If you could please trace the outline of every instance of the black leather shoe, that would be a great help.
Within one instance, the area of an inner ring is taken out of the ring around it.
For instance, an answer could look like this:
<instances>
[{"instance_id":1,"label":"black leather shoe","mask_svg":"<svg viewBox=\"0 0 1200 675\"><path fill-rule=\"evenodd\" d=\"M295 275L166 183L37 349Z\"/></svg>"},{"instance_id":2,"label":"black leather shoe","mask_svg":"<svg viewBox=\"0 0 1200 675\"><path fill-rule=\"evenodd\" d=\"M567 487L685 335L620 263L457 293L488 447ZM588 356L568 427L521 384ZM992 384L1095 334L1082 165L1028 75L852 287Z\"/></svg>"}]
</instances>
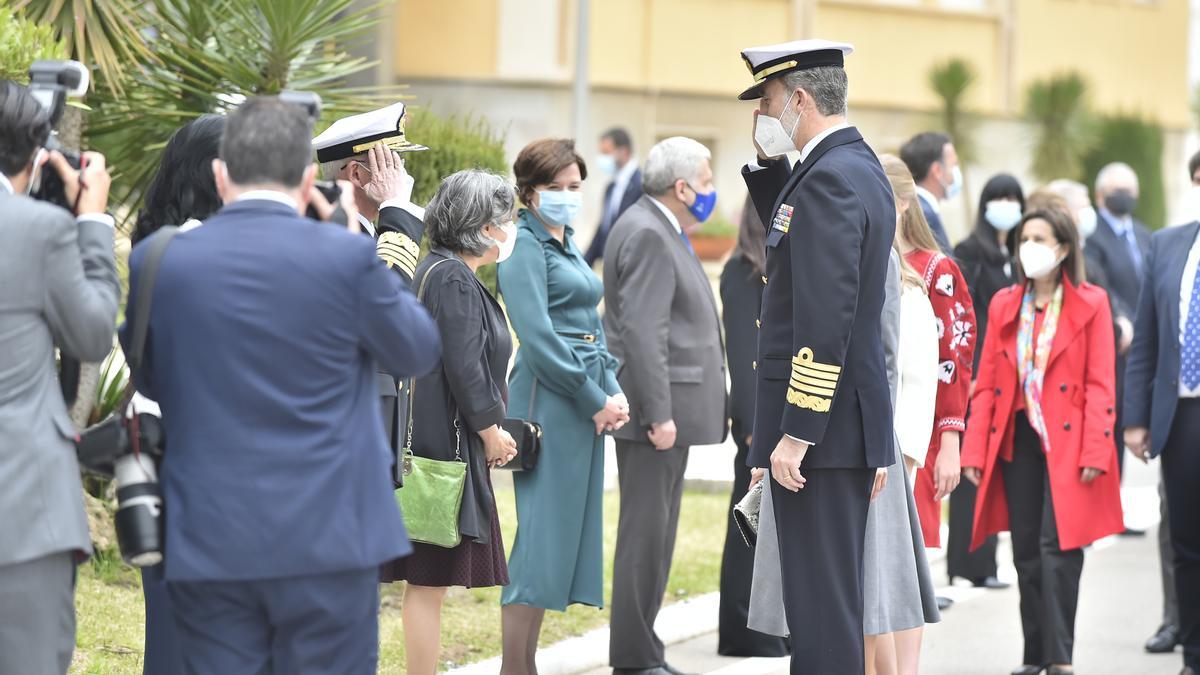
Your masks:
<instances>
[{"instance_id":1,"label":"black leather shoe","mask_svg":"<svg viewBox=\"0 0 1200 675\"><path fill-rule=\"evenodd\" d=\"M988 576L984 578L972 580L973 587L997 590L1009 588L1012 584L1000 581L996 576Z\"/></svg>"},{"instance_id":2,"label":"black leather shoe","mask_svg":"<svg viewBox=\"0 0 1200 675\"><path fill-rule=\"evenodd\" d=\"M669 664L665 664L662 668L672 675L695 675L690 673L686 673L675 668Z\"/></svg>"},{"instance_id":3,"label":"black leather shoe","mask_svg":"<svg viewBox=\"0 0 1200 675\"><path fill-rule=\"evenodd\" d=\"M1120 534L1119 536L1128 537L1143 537L1146 533L1145 529L1140 530L1126 527Z\"/></svg>"},{"instance_id":4,"label":"black leather shoe","mask_svg":"<svg viewBox=\"0 0 1200 675\"><path fill-rule=\"evenodd\" d=\"M1172 653L1179 642L1179 628L1174 625L1165 624L1160 626L1154 635L1146 641L1144 647L1146 652L1153 653Z\"/></svg>"},{"instance_id":5,"label":"black leather shoe","mask_svg":"<svg viewBox=\"0 0 1200 675\"><path fill-rule=\"evenodd\" d=\"M941 596L936 597L937 606L940 611L944 611L950 608L954 604L953 600L947 597Z\"/></svg>"},{"instance_id":6,"label":"black leather shoe","mask_svg":"<svg viewBox=\"0 0 1200 675\"><path fill-rule=\"evenodd\" d=\"M1039 675L1045 669L1041 666L1029 665L1023 665L1012 671L1011 675Z\"/></svg>"},{"instance_id":7,"label":"black leather shoe","mask_svg":"<svg viewBox=\"0 0 1200 675\"><path fill-rule=\"evenodd\" d=\"M1073 668L1067 668L1056 666L1051 666L1047 671L1047 675L1074 675L1074 671Z\"/></svg>"}]
</instances>

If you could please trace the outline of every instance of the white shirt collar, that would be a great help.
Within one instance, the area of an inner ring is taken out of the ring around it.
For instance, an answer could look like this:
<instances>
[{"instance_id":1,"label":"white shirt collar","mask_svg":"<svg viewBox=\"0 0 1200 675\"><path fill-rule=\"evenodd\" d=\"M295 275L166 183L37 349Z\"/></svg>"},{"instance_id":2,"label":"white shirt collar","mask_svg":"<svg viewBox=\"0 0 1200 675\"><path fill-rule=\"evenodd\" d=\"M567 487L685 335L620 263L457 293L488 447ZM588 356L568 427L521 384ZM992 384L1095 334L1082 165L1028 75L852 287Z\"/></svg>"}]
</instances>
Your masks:
<instances>
[{"instance_id":1,"label":"white shirt collar","mask_svg":"<svg viewBox=\"0 0 1200 675\"><path fill-rule=\"evenodd\" d=\"M286 194L275 190L252 190L244 193L237 197L236 202L258 200L271 201L288 206L293 209L298 211L298 204L293 198Z\"/></svg>"},{"instance_id":2,"label":"white shirt collar","mask_svg":"<svg viewBox=\"0 0 1200 675\"><path fill-rule=\"evenodd\" d=\"M800 162L803 163L817 146L822 141L829 136L836 132L851 127L848 123L844 122L830 127L813 137L803 148L800 155Z\"/></svg>"},{"instance_id":3,"label":"white shirt collar","mask_svg":"<svg viewBox=\"0 0 1200 675\"><path fill-rule=\"evenodd\" d=\"M10 194L14 194L15 192L13 187L7 176L0 172L0 192L4 192Z\"/></svg>"},{"instance_id":4,"label":"white shirt collar","mask_svg":"<svg viewBox=\"0 0 1200 675\"><path fill-rule=\"evenodd\" d=\"M931 192L920 185L916 185L915 188L918 195L935 213L940 213L940 200Z\"/></svg>"},{"instance_id":5,"label":"white shirt collar","mask_svg":"<svg viewBox=\"0 0 1200 675\"><path fill-rule=\"evenodd\" d=\"M668 220L677 232L678 233L682 233L681 226L676 217L666 206L657 199L650 195L651 202L666 216Z\"/></svg>"},{"instance_id":6,"label":"white shirt collar","mask_svg":"<svg viewBox=\"0 0 1200 675\"><path fill-rule=\"evenodd\" d=\"M372 222L362 214L358 213L357 215L361 228L373 238L375 237L376 231L374 223Z\"/></svg>"}]
</instances>

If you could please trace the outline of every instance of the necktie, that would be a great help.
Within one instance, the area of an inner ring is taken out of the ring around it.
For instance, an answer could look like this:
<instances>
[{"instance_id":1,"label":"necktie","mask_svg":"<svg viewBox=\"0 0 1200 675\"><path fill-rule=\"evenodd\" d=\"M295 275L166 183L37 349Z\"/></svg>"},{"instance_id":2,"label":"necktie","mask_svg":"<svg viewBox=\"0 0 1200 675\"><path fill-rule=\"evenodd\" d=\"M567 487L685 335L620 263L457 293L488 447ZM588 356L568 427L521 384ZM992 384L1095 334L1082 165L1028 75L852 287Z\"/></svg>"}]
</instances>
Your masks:
<instances>
[{"instance_id":1,"label":"necktie","mask_svg":"<svg viewBox=\"0 0 1200 675\"><path fill-rule=\"evenodd\" d=\"M1200 385L1200 264L1197 267L1190 300L1181 353L1181 379L1186 389L1194 392Z\"/></svg>"},{"instance_id":2,"label":"necktie","mask_svg":"<svg viewBox=\"0 0 1200 675\"><path fill-rule=\"evenodd\" d=\"M1130 257L1134 264L1135 270L1140 277L1142 261L1140 249L1138 245L1132 224L1128 224L1125 228L1123 236L1127 246Z\"/></svg>"},{"instance_id":3,"label":"necktie","mask_svg":"<svg viewBox=\"0 0 1200 675\"><path fill-rule=\"evenodd\" d=\"M694 249L686 232L681 227L680 231L680 235L682 239L691 254L695 255Z\"/></svg>"}]
</instances>

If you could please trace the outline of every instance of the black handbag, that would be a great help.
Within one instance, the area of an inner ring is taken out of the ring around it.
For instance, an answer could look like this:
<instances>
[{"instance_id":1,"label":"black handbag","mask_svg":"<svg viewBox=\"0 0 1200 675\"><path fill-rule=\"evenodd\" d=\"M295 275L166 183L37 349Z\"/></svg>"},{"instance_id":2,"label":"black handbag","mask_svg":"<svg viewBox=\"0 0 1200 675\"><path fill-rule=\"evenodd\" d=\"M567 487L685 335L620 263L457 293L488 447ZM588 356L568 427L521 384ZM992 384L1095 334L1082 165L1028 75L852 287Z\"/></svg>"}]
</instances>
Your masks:
<instances>
[{"instance_id":1,"label":"black handbag","mask_svg":"<svg viewBox=\"0 0 1200 675\"><path fill-rule=\"evenodd\" d=\"M536 467L541 451L542 428L538 423L516 418L507 418L501 424L502 428L510 434L516 442L517 454L512 460L505 464L496 468L514 471L531 471Z\"/></svg>"}]
</instances>

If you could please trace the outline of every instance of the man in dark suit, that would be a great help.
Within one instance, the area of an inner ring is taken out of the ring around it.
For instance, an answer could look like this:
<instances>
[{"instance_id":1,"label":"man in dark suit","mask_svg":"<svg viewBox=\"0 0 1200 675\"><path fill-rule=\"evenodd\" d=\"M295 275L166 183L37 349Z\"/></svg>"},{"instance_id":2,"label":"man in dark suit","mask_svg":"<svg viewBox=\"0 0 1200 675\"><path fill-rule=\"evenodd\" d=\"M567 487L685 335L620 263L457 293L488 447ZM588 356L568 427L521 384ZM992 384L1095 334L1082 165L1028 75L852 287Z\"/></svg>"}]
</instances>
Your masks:
<instances>
[{"instance_id":1,"label":"man in dark suit","mask_svg":"<svg viewBox=\"0 0 1200 675\"><path fill-rule=\"evenodd\" d=\"M1136 310L1150 238L1149 229L1133 217L1139 194L1138 177L1127 164L1114 163L1104 166L1097 176L1095 188L1095 202L1099 207L1096 231L1087 241L1085 253L1088 270L1100 269L1106 280L1118 333L1116 373L1118 392L1122 389L1125 375L1127 355L1136 331L1132 320ZM1123 405L1118 401L1115 450L1122 468L1125 454L1121 431L1124 427ZM1127 530L1126 534L1141 534L1141 531Z\"/></svg>"},{"instance_id":2,"label":"man in dark suit","mask_svg":"<svg viewBox=\"0 0 1200 675\"><path fill-rule=\"evenodd\" d=\"M647 154L645 195L619 219L612 231L604 273L606 313L604 324L610 352L623 364L617 377L630 405L630 422L615 432L621 506L614 560L610 660L616 674L671 675L677 672L665 663L664 645L652 629L666 589L673 554L689 446L722 443L726 434L726 379L719 317L711 284L685 233L712 213L716 198L708 148L692 139L674 136L659 143Z\"/></svg>"},{"instance_id":3,"label":"man in dark suit","mask_svg":"<svg viewBox=\"0 0 1200 675\"><path fill-rule=\"evenodd\" d=\"M938 132L923 132L913 137L901 147L900 156L912 173L922 211L939 246L944 254L951 255L952 248L940 216L940 201L955 199L962 193L963 178L957 154L951 138L946 134Z\"/></svg>"},{"instance_id":4,"label":"man in dark suit","mask_svg":"<svg viewBox=\"0 0 1200 675\"><path fill-rule=\"evenodd\" d=\"M1125 414L1124 443L1140 458L1161 456L1170 533L1174 553L1175 589L1180 623L1178 641L1184 646L1184 675L1196 675L1200 670L1200 492L1195 487L1200 484L1200 360L1200 221L1186 225L1154 233L1143 263L1143 278L1124 390Z\"/></svg>"},{"instance_id":5,"label":"man in dark suit","mask_svg":"<svg viewBox=\"0 0 1200 675\"><path fill-rule=\"evenodd\" d=\"M892 412L881 325L888 265L897 220L892 192L875 153L846 119L847 80L842 61L852 46L820 40L808 40L746 50L742 54L756 82L738 98L759 101L754 136L759 159L742 173L767 231L767 257L757 364L757 402L749 464L769 468L783 575L784 604L790 633L793 674L863 673L863 552L869 500L875 469L894 463ZM799 165L775 158L800 149Z\"/></svg>"},{"instance_id":6,"label":"man in dark suit","mask_svg":"<svg viewBox=\"0 0 1200 675\"><path fill-rule=\"evenodd\" d=\"M634 157L631 136L625 128L615 127L605 132L600 138L597 165L601 172L613 177L606 187L601 219L596 232L585 254L586 263L591 266L604 257L606 243L611 229L623 213L643 196L642 173Z\"/></svg>"},{"instance_id":7,"label":"man in dark suit","mask_svg":"<svg viewBox=\"0 0 1200 675\"><path fill-rule=\"evenodd\" d=\"M165 575L174 608L183 659L191 673L374 673L376 669L379 565L410 553L389 475L390 460L376 397L376 364L396 377L420 376L438 364L440 345L436 326L401 281L378 259L373 243L335 226L300 217L312 193L311 123L300 109L275 99L252 99L230 115L213 172L226 206L201 227L177 235L166 251L156 282L144 363L133 375L140 392L160 402L169 447L161 475L165 514ZM147 247L139 244L130 257L130 290L135 296ZM135 320L130 303L120 337L125 344Z\"/></svg>"}]
</instances>

